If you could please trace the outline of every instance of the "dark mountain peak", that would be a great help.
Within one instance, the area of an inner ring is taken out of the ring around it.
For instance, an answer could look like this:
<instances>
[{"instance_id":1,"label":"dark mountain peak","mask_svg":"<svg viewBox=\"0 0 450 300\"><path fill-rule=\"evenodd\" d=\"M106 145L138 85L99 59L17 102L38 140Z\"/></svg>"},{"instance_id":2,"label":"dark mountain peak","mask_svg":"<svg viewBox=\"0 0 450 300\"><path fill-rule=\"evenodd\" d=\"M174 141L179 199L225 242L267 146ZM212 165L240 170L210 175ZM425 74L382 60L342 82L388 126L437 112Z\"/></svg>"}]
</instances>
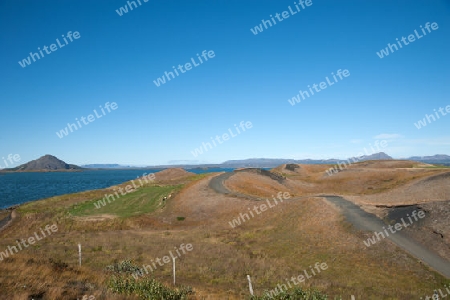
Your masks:
<instances>
[{"instance_id":1,"label":"dark mountain peak","mask_svg":"<svg viewBox=\"0 0 450 300\"><path fill-rule=\"evenodd\" d=\"M62 161L60 160L56 157L52 155L48 154L45 155L38 159L38 160L41 159L46 159L53 160Z\"/></svg>"},{"instance_id":2,"label":"dark mountain peak","mask_svg":"<svg viewBox=\"0 0 450 300\"><path fill-rule=\"evenodd\" d=\"M83 169L78 166L70 164L68 164L63 161L52 155L47 154L37 159L30 161L15 168L8 170L15 171L48 171L69 170L74 170Z\"/></svg>"},{"instance_id":3,"label":"dark mountain peak","mask_svg":"<svg viewBox=\"0 0 450 300\"><path fill-rule=\"evenodd\" d=\"M362 160L392 160L393 158L385 153L383 152L378 152L380 153L375 153L371 155L365 156L364 156Z\"/></svg>"}]
</instances>

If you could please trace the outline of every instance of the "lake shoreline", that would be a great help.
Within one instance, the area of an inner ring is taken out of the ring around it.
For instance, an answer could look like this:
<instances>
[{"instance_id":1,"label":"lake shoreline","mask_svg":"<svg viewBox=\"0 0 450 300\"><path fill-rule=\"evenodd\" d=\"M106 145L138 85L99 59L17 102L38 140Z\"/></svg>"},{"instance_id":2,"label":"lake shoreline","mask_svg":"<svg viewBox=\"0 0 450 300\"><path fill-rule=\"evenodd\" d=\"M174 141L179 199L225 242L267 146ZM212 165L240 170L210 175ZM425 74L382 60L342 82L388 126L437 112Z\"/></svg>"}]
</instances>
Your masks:
<instances>
[{"instance_id":1,"label":"lake shoreline","mask_svg":"<svg viewBox=\"0 0 450 300\"><path fill-rule=\"evenodd\" d=\"M26 203L32 202L59 196L89 191L106 189L135 179L143 176L149 173L157 173L166 169L158 169L142 168L128 169L89 169L59 172L55 171L47 172L0 172L0 183L4 187L0 192L0 211L4 211ZM185 170L197 174L216 172L231 171L234 169L213 168L204 170L198 169Z\"/></svg>"}]
</instances>

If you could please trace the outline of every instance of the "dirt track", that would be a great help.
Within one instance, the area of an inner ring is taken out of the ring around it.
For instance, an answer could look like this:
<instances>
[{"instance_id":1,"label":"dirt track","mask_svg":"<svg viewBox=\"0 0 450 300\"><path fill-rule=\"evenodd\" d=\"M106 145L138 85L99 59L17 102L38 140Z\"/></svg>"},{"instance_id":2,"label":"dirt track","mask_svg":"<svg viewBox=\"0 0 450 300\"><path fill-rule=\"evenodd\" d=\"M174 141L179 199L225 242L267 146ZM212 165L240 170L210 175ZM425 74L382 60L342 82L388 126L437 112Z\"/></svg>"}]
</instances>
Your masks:
<instances>
[{"instance_id":1,"label":"dirt track","mask_svg":"<svg viewBox=\"0 0 450 300\"><path fill-rule=\"evenodd\" d=\"M406 235L401 230L393 234L389 234L386 238L390 240L398 246L406 251L440 273L450 279L450 262L449 262L413 239ZM361 230L365 230L375 232L383 232L383 226L388 226L383 221L374 215L366 212L353 203L341 197L335 196L325 196L326 199L341 209L344 215L349 222L357 228Z\"/></svg>"},{"instance_id":2,"label":"dirt track","mask_svg":"<svg viewBox=\"0 0 450 300\"><path fill-rule=\"evenodd\" d=\"M234 174L235 173L230 172L229 173L225 173L215 177L211 179L210 184L209 182L209 187L216 191L217 193L224 194L231 194L231 190L230 192L223 184L225 180L226 180Z\"/></svg>"},{"instance_id":3,"label":"dirt track","mask_svg":"<svg viewBox=\"0 0 450 300\"><path fill-rule=\"evenodd\" d=\"M450 262L444 259L434 252L430 250L407 235L400 231L385 237L401 248L426 264L435 270L450 279ZM343 211L343 214L350 223L358 229L373 232L383 232L382 226L388 226L380 219L374 215L365 211L353 203L339 196L327 196L317 195L316 197L324 198L329 202L336 206ZM231 191L223 185L225 181L235 174L233 173L225 173L210 179L209 187L220 194L243 196L248 199L260 200L260 198L241 194ZM296 200L305 197L298 197L297 198L293 198L290 200Z\"/></svg>"},{"instance_id":4,"label":"dirt track","mask_svg":"<svg viewBox=\"0 0 450 300\"><path fill-rule=\"evenodd\" d=\"M229 195L244 198L251 200L261 201L266 199L260 197L248 195L232 191L229 190L224 184L225 181L229 178L235 174L236 173L230 172L229 172L214 177L210 180L209 187L215 191L220 194ZM310 198L309 196L301 196L299 197L289 198L289 201L305 199Z\"/></svg>"}]
</instances>

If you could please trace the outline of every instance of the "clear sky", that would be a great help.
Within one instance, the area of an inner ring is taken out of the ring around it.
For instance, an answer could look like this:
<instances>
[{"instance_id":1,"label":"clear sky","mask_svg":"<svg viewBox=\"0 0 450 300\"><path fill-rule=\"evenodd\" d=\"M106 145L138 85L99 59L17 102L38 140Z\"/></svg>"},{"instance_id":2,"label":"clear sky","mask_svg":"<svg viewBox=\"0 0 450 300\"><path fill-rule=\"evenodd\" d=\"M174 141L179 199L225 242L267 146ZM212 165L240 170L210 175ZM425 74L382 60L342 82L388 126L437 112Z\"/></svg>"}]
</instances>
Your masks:
<instances>
[{"instance_id":1,"label":"clear sky","mask_svg":"<svg viewBox=\"0 0 450 300\"><path fill-rule=\"evenodd\" d=\"M143 165L174 163L218 163L231 159L260 158L344 158L355 156L377 140L385 139L389 145L382 151L396 158L418 155L450 154L450 115L444 116L445 109L450 103L450 0L417 1L312 0L309 6L289 0L239 0L194 1L142 0L121 16L116 11L128 4L123 0L93 1L63 1L1 0L0 5L0 88L1 92L0 157L19 153L23 163L49 153L73 164L108 163ZM154 82L175 67L191 62L191 67L158 87ZM289 99L323 81L325 88L298 103L290 104ZM56 133L82 118L88 123L61 138ZM389 44L397 44L396 37L402 46L382 58L377 54ZM442 108L439 118L432 119L419 129L414 124ZM256 35L251 31L264 20L271 20L270 15L276 20ZM45 46L49 52L34 61L28 56ZM192 152L208 142L213 146L196 157ZM213 143L211 139L231 131L227 141ZM238 133L236 127L242 121L251 123L252 127ZM214 55L201 63L197 57L204 50ZM117 104L116 110L100 112L107 102ZM332 79L339 71L348 70L347 77ZM427 31L426 22L437 23L438 28ZM31 63L23 67L18 62L28 58ZM71 30L72 42L67 38ZM332 84L326 84L327 75Z\"/></svg>"}]
</instances>

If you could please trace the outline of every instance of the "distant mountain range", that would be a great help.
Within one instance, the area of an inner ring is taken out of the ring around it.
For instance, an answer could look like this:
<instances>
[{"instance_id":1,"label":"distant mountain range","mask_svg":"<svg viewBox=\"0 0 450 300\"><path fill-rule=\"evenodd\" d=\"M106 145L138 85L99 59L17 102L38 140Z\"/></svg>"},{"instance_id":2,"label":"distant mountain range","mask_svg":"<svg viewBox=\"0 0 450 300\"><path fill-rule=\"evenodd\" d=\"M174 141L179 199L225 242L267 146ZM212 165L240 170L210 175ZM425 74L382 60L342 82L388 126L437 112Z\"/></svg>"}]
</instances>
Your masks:
<instances>
[{"instance_id":1,"label":"distant mountain range","mask_svg":"<svg viewBox=\"0 0 450 300\"><path fill-rule=\"evenodd\" d=\"M439 164L450 165L450 156L443 154L436 154L438 155L430 156L414 156L407 159L409 160L418 161L426 163L435 164Z\"/></svg>"},{"instance_id":2,"label":"distant mountain range","mask_svg":"<svg viewBox=\"0 0 450 300\"><path fill-rule=\"evenodd\" d=\"M333 164L344 161L341 159L328 159L324 160L310 159L303 159L299 160L291 159L266 159L263 158L259 159L233 160L224 162L223 165L229 168L232 167L276 167L283 164ZM358 158L357 161L378 160L392 160L393 158L383 152L381 152L366 156L366 155Z\"/></svg>"},{"instance_id":3,"label":"distant mountain range","mask_svg":"<svg viewBox=\"0 0 450 300\"><path fill-rule=\"evenodd\" d=\"M328 159L324 160L310 159L303 159L299 160L291 159L278 159L256 158L251 159L237 160L230 160L220 164L185 165L168 165L148 166L144 168L150 169L178 168L191 169L226 168L242 168L246 167L255 168L273 168L283 164L335 164L339 162L346 161L341 159ZM0 171L74 171L86 169L114 169L137 168L142 168L144 167L138 167L126 166L118 164L92 164L80 166L68 164L52 155L46 155L14 168L4 169ZM401 160L410 160L433 164L450 165L450 156L442 154L431 156L414 156ZM393 158L383 152L352 159L351 161L384 160L392 160Z\"/></svg>"},{"instance_id":4,"label":"distant mountain range","mask_svg":"<svg viewBox=\"0 0 450 300\"><path fill-rule=\"evenodd\" d=\"M252 159L236 160L229 160L219 164L182 164L160 165L149 166L146 168L174 168L174 167L187 169L202 168L241 168L245 167L260 168L273 168L283 164L335 164L346 160L341 159L279 159L257 158L250 158ZM435 164L450 165L450 156L441 154L431 156L416 156L399 160L412 160L426 163ZM366 155L358 158L357 161L378 160L392 160L392 157L383 152L379 152L371 155ZM127 168L130 166L122 166L114 163L113 168ZM98 164L96 168L109 168L107 164L103 165ZM83 167L87 168L91 165L83 165Z\"/></svg>"}]
</instances>

